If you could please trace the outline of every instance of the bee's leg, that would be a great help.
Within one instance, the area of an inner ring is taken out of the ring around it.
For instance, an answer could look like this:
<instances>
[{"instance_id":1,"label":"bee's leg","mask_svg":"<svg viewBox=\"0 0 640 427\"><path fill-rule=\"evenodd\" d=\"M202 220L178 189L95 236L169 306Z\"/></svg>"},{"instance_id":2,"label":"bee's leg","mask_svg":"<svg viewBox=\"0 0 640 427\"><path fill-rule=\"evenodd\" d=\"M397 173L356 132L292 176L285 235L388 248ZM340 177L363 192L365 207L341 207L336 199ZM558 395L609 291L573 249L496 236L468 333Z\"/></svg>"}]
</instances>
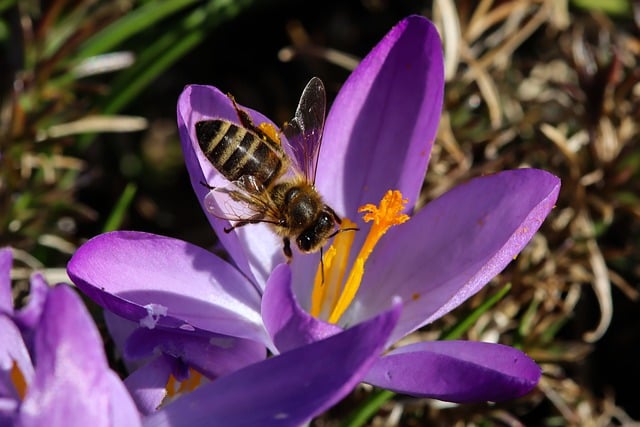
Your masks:
<instances>
[{"instance_id":1,"label":"bee's leg","mask_svg":"<svg viewBox=\"0 0 640 427\"><path fill-rule=\"evenodd\" d=\"M263 221L264 215L262 214L258 214L250 218L239 221L234 224L230 227L224 228L224 233L229 233L235 229L238 228L251 224L256 224L261 222L265 222Z\"/></svg>"},{"instance_id":2,"label":"bee's leg","mask_svg":"<svg viewBox=\"0 0 640 427\"><path fill-rule=\"evenodd\" d=\"M290 244L290 241L288 237L284 237L283 240L283 251L286 257L288 262L291 260L292 256L292 252Z\"/></svg>"},{"instance_id":3,"label":"bee's leg","mask_svg":"<svg viewBox=\"0 0 640 427\"><path fill-rule=\"evenodd\" d=\"M256 126L251 118L247 112L239 107L236 102L234 97L230 94L227 94L228 98L230 99L237 114L241 125L246 128L254 132L260 136L265 140L271 142L275 142L279 143L279 139L276 139L275 136L265 132L265 130L261 126L266 125L271 128L275 128L267 123L263 123L259 126Z\"/></svg>"},{"instance_id":4,"label":"bee's leg","mask_svg":"<svg viewBox=\"0 0 640 427\"><path fill-rule=\"evenodd\" d=\"M240 221L230 226L232 227L225 227L224 230L225 233L229 233L235 229L238 228L242 227L251 223L250 221Z\"/></svg>"},{"instance_id":5,"label":"bee's leg","mask_svg":"<svg viewBox=\"0 0 640 427\"><path fill-rule=\"evenodd\" d=\"M240 108L236 102L234 97L230 93L226 95L231 101L236 112L241 125L244 127L249 129L259 134L263 134L259 127L256 126L251 118L247 112Z\"/></svg>"}]
</instances>

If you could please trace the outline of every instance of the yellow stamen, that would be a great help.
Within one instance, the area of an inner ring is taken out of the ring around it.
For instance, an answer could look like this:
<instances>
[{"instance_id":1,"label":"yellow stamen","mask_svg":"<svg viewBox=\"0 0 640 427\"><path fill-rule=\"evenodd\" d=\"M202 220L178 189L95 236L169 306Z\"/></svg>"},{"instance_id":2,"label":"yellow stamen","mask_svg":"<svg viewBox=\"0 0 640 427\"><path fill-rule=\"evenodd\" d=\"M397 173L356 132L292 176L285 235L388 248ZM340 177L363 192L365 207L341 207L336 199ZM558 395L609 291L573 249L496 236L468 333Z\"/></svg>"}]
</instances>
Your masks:
<instances>
[{"instance_id":1,"label":"yellow stamen","mask_svg":"<svg viewBox=\"0 0 640 427\"><path fill-rule=\"evenodd\" d=\"M345 274L348 261L348 256L356 234L352 232L342 232L337 234L332 245L327 250L317 270L312 295L312 303L310 312L314 317L327 319L332 309L335 305L342 290L342 285ZM346 218L342 220L341 229L351 229L356 228L356 224Z\"/></svg>"},{"instance_id":2,"label":"yellow stamen","mask_svg":"<svg viewBox=\"0 0 640 427\"><path fill-rule=\"evenodd\" d=\"M167 391L167 397L172 398L181 394L193 391L203 383L204 376L195 370L189 367L189 375L186 379L182 381L178 381L173 375L170 375L165 387Z\"/></svg>"},{"instance_id":3,"label":"yellow stamen","mask_svg":"<svg viewBox=\"0 0 640 427\"><path fill-rule=\"evenodd\" d=\"M26 395L27 387L26 381L22 372L17 364L14 359L10 373L11 382L12 382L18 395L22 401Z\"/></svg>"},{"instance_id":4,"label":"yellow stamen","mask_svg":"<svg viewBox=\"0 0 640 427\"><path fill-rule=\"evenodd\" d=\"M368 204L361 207L358 211L364 213L363 218L365 222L373 222L369 232L354 262L346 282L341 286L345 273L350 251L355 235L351 233L339 233L327 253L316 274L314 287L312 295L311 314L316 317L323 318L334 324L338 322L353 300L359 288L364 272L365 263L380 239L392 226L402 224L410 218L402 212L407 202L399 191L390 191L386 193L378 206ZM353 228L354 224L344 219L342 228ZM322 270L323 266L325 282L322 281Z\"/></svg>"}]
</instances>

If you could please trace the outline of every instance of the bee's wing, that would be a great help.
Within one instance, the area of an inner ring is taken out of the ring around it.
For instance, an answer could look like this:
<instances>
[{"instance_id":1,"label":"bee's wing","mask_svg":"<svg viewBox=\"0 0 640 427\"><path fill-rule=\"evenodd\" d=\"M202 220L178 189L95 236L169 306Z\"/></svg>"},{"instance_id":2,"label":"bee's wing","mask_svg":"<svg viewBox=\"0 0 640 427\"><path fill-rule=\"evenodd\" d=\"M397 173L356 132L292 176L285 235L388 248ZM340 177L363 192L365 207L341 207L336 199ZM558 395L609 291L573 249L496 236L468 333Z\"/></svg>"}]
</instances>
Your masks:
<instances>
[{"instance_id":1,"label":"bee's wing","mask_svg":"<svg viewBox=\"0 0 640 427\"><path fill-rule=\"evenodd\" d=\"M216 217L236 222L241 221L264 222L277 224L278 213L277 209L266 192L262 184L253 176L245 175L223 187L215 187L204 197L204 203L206 210Z\"/></svg>"},{"instance_id":2,"label":"bee's wing","mask_svg":"<svg viewBox=\"0 0 640 427\"><path fill-rule=\"evenodd\" d=\"M293 119L285 123L282 130L288 142L285 146L285 149L293 161L294 165L310 183L315 183L315 179L319 152L322 140L326 106L326 95L323 82L318 77L313 77L306 86L302 94Z\"/></svg>"}]
</instances>

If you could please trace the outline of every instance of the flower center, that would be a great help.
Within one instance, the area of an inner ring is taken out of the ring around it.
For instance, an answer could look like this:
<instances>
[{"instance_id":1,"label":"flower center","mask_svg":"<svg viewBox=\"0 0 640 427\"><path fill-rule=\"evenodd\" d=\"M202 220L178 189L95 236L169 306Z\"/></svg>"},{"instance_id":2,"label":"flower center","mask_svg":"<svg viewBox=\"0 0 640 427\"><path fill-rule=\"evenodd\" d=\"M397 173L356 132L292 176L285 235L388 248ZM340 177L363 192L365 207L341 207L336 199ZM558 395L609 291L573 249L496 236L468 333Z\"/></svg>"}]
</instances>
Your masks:
<instances>
[{"instance_id":1,"label":"flower center","mask_svg":"<svg viewBox=\"0 0 640 427\"><path fill-rule=\"evenodd\" d=\"M343 283L353 242L355 237L355 233L338 233L333 243L328 249L321 262L316 273L312 296L310 314L317 318L323 319L336 324L352 302L359 288L364 272L364 267L366 262L379 240L392 226L402 224L410 218L402 212L408 200L402 198L402 194L397 190L389 190L383 197L378 206L367 204L358 209L358 213L364 213L363 218L365 222L372 222L371 227L345 281ZM341 229L352 228L356 225L347 219L343 219Z\"/></svg>"},{"instance_id":2,"label":"flower center","mask_svg":"<svg viewBox=\"0 0 640 427\"><path fill-rule=\"evenodd\" d=\"M167 392L167 398L170 399L179 395L193 391L201 385L204 380L204 376L192 368L189 368L189 372L188 377L181 381L175 378L173 374L170 375L165 388Z\"/></svg>"}]
</instances>

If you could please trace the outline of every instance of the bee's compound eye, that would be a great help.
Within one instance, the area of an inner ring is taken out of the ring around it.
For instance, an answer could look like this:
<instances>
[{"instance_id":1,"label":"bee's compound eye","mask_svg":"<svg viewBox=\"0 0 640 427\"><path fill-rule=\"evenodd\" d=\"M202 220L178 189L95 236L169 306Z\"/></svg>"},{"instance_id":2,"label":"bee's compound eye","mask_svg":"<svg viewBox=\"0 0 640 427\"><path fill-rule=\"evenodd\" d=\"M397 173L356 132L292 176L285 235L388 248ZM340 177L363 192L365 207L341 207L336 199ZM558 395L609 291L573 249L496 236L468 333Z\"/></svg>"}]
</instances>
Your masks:
<instances>
[{"instance_id":1,"label":"bee's compound eye","mask_svg":"<svg viewBox=\"0 0 640 427\"><path fill-rule=\"evenodd\" d=\"M323 211L319 216L317 221L316 228L317 232L321 233L325 233L333 229L335 222L333 216L328 213Z\"/></svg>"},{"instance_id":2,"label":"bee's compound eye","mask_svg":"<svg viewBox=\"0 0 640 427\"><path fill-rule=\"evenodd\" d=\"M313 247L316 239L314 239L312 233L308 232L302 232L304 233L300 234L296 240L296 242L301 251L305 252L309 252Z\"/></svg>"},{"instance_id":3,"label":"bee's compound eye","mask_svg":"<svg viewBox=\"0 0 640 427\"><path fill-rule=\"evenodd\" d=\"M306 229L297 237L296 242L301 251L306 252L312 252L318 249L326 240L333 230L335 225L334 217L330 214L323 211L319 215L311 227Z\"/></svg>"}]
</instances>

